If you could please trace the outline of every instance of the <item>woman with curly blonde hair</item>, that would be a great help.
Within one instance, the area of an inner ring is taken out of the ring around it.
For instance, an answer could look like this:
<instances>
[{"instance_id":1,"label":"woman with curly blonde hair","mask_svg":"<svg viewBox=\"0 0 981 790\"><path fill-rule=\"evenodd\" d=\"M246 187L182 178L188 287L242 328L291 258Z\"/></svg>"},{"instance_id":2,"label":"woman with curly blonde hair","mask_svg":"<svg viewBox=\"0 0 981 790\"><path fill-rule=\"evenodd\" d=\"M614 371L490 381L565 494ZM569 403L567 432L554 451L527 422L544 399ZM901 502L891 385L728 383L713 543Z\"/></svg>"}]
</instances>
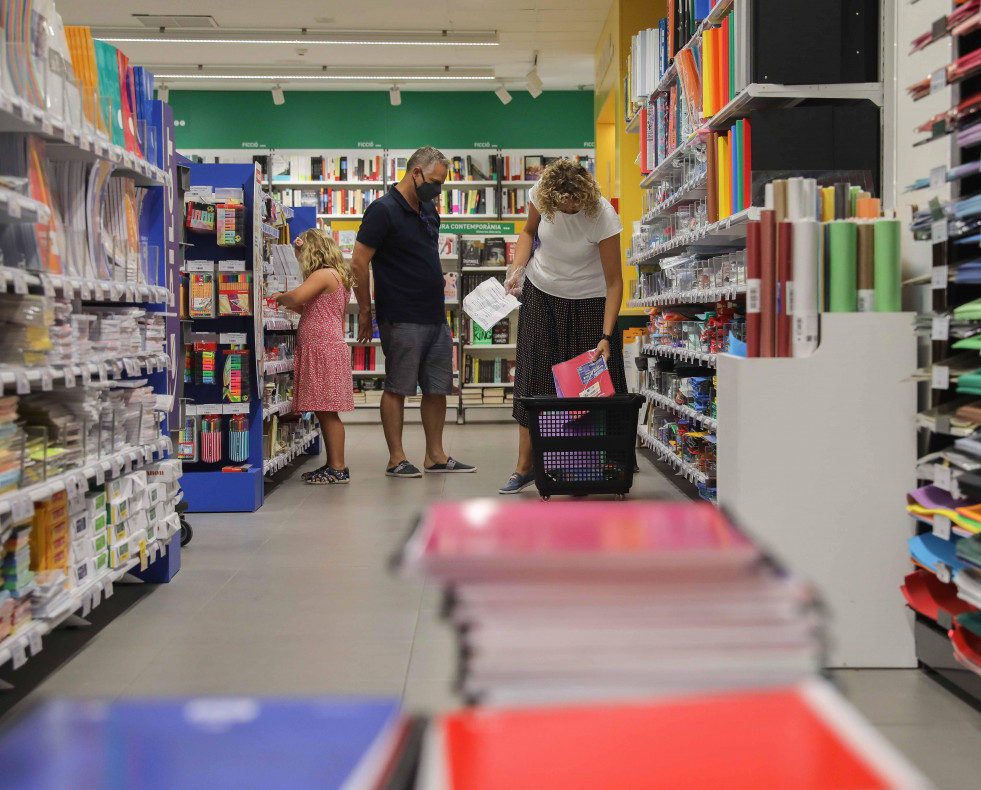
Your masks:
<instances>
[{"instance_id":1,"label":"woman with curly blonde hair","mask_svg":"<svg viewBox=\"0 0 981 790\"><path fill-rule=\"evenodd\" d=\"M290 292L273 294L278 303L301 314L297 335L294 364L293 412L316 412L326 445L327 464L303 476L307 483L316 485L345 484L350 481L350 473L344 462L345 430L337 412L354 410L350 351L344 336L344 319L355 279L351 267L330 235L317 227L303 232L294 240L294 251L305 281Z\"/></svg>"},{"instance_id":2,"label":"woman with curly blonde hair","mask_svg":"<svg viewBox=\"0 0 981 790\"><path fill-rule=\"evenodd\" d=\"M575 160L563 159L548 165L529 194L528 219L517 243L513 265L505 284L508 291L523 298L518 323L513 415L519 425L519 448L516 469L499 493L514 494L535 482L527 410L518 402L521 396L556 395L551 367L593 349L593 359L605 357L617 393L626 391L621 342L615 330L623 292L619 235L623 227L613 206L602 195L594 176Z\"/></svg>"}]
</instances>

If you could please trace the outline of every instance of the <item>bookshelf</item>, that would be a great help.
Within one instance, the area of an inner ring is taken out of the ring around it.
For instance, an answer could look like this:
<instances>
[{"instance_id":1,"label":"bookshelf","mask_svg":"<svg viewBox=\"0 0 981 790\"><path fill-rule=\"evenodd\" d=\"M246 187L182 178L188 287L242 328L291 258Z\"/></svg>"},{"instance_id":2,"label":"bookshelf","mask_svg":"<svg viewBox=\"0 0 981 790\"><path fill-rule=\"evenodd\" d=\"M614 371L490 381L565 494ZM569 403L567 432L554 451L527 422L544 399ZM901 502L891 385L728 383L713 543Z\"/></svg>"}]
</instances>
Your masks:
<instances>
[{"instance_id":1,"label":"bookshelf","mask_svg":"<svg viewBox=\"0 0 981 790\"><path fill-rule=\"evenodd\" d=\"M969 203L981 185L975 162L981 150L968 134L975 117L960 111L978 91L981 80L973 71L954 81L946 78L959 73L958 59L977 50L981 39L976 24L966 26L961 34L951 33L953 6L935 0L902 10L905 29L928 40L913 55L899 84L901 117L910 119L910 127L919 128L900 148L897 158L906 164L907 183L914 177L918 180L903 198L913 214L903 254L910 262L913 283L906 298L917 306L921 321L922 370L927 374L919 387L915 437L919 458L896 476L917 478L907 490L917 492L929 484L939 497L958 497L958 507L970 507L981 500L962 467L978 455L963 445L963 435L978 428L958 407L973 400L966 376L957 376L952 358L975 351L959 351L963 337L977 330L979 324L964 313L964 307L979 297L977 284L964 276L976 254L965 225L977 218ZM908 595L905 615L912 614L916 661L931 674L977 705L981 700L981 657L970 648L977 638L960 616L951 616L950 607L942 604L930 611ZM962 551L974 542L971 522L955 522L937 513L911 515L906 529L893 538L909 561L898 575L906 576L904 593L914 571L954 597L967 587L964 580L979 570ZM930 541L937 556L911 564L915 541ZM933 75L925 92L915 86L921 79L920 68ZM965 454L951 462L936 454L953 451ZM931 127L930 120L943 112L948 120ZM976 597L961 595L971 607L977 607Z\"/></svg>"},{"instance_id":2,"label":"bookshelf","mask_svg":"<svg viewBox=\"0 0 981 790\"><path fill-rule=\"evenodd\" d=\"M628 265L637 268L636 290L626 306L691 312L696 304L709 311L717 304L734 304L737 316L746 311L745 279L714 280L707 288L662 288L642 292L641 284L675 260L724 258L745 249L748 224L757 222L765 201L764 184L781 177L851 170L869 172L873 193L881 182L880 109L885 99L879 75L879 20L864 5L855 9L844 33L819 16L824 13L797 3L787 7L780 22L783 38L767 23L766 12L750 19L748 4L730 0L713 4L704 20L684 16L677 30L667 31L667 21L634 37L625 89L629 101L626 132L640 135L639 184L644 193L643 210L639 220L628 254ZM646 343L643 352L657 371L691 366L688 377L718 380L721 349L657 342ZM726 453L717 435L719 420L671 408L663 394L648 386L649 406L709 429L719 459ZM837 52L845 38L856 47L835 66L797 63L794 50L820 42ZM815 132L822 123L835 123L846 115L855 118L853 139L826 145L828 137ZM705 476L684 475L711 501L721 496L711 463ZM649 445L663 457L666 444ZM722 190L726 166L732 178ZM723 389L719 381L715 408Z\"/></svg>"},{"instance_id":3,"label":"bookshelf","mask_svg":"<svg viewBox=\"0 0 981 790\"><path fill-rule=\"evenodd\" d=\"M180 466L170 460L172 405L177 393L170 338L176 335L174 276L178 252L173 192L179 181L173 146L174 124L170 107L144 94L149 74L139 67L125 67L125 57L111 48L113 69L89 61L93 51L67 46L60 28L26 43L36 49L30 63L17 63L16 42L7 40L7 71L0 89L0 121L5 176L25 179L24 191L5 190L1 200L5 228L3 290L9 313L0 331L5 351L0 382L4 388L4 473L0 496L0 549L5 581L0 608L0 689L10 689L26 677L18 670L38 654L56 628L89 624L85 618L122 584L140 581L169 582L180 569L180 522L174 508L180 497ZM87 63L96 77L133 82L139 100L117 116L96 112L112 98L94 93L85 103L75 79L36 70L56 53L58 35L68 74ZM154 491L152 508L144 500L148 470L168 479ZM17 305L34 313L30 323L17 316ZM89 28L72 28L72 32L92 43Z\"/></svg>"}]
</instances>

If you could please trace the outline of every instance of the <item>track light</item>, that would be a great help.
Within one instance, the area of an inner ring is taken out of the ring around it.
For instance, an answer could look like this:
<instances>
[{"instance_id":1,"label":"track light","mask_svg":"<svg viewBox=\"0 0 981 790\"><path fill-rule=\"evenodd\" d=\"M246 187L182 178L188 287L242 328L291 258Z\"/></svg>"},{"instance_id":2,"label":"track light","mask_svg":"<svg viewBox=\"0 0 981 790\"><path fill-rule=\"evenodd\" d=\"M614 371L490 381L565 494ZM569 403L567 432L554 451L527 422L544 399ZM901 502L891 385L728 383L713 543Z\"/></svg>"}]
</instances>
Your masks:
<instances>
[{"instance_id":1,"label":"track light","mask_svg":"<svg viewBox=\"0 0 981 790\"><path fill-rule=\"evenodd\" d=\"M392 86L389 91L390 95L390 102L392 106L397 106L401 104L401 96L400 89L396 86Z\"/></svg>"},{"instance_id":2,"label":"track light","mask_svg":"<svg viewBox=\"0 0 981 790\"><path fill-rule=\"evenodd\" d=\"M495 89L495 94L500 100L502 104L506 105L512 101L512 96L506 89L503 85Z\"/></svg>"},{"instance_id":3,"label":"track light","mask_svg":"<svg viewBox=\"0 0 981 790\"><path fill-rule=\"evenodd\" d=\"M167 102L169 98L169 89L166 85L161 85L157 87L157 99L163 102Z\"/></svg>"},{"instance_id":4,"label":"track light","mask_svg":"<svg viewBox=\"0 0 981 790\"><path fill-rule=\"evenodd\" d=\"M537 98L542 92L543 84L537 72L537 67L536 67L526 75L526 80L528 91L533 98Z\"/></svg>"},{"instance_id":5,"label":"track light","mask_svg":"<svg viewBox=\"0 0 981 790\"><path fill-rule=\"evenodd\" d=\"M284 93L280 85L275 85L271 90L274 105L281 105L285 104L285 98Z\"/></svg>"}]
</instances>

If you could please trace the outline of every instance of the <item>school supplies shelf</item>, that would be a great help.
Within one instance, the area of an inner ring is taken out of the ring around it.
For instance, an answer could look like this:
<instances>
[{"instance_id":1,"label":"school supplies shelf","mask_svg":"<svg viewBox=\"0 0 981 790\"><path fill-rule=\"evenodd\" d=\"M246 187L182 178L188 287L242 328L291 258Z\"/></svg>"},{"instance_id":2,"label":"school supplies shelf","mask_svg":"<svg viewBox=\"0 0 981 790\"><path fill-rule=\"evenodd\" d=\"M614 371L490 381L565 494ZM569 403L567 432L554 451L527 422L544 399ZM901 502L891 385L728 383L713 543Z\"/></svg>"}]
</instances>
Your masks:
<instances>
[{"instance_id":1,"label":"school supplies shelf","mask_svg":"<svg viewBox=\"0 0 981 790\"><path fill-rule=\"evenodd\" d=\"M641 392L647 399L663 407L676 412L698 423L711 430L717 430L718 426L718 421L717 419L698 412L686 405L679 404L672 399L660 393L646 389L642 389Z\"/></svg>"},{"instance_id":2,"label":"school supplies shelf","mask_svg":"<svg viewBox=\"0 0 981 790\"><path fill-rule=\"evenodd\" d=\"M270 362L268 361L264 362L263 369L264 376L276 375L294 370L294 359L287 359L278 361Z\"/></svg>"},{"instance_id":3,"label":"school supplies shelf","mask_svg":"<svg viewBox=\"0 0 981 790\"><path fill-rule=\"evenodd\" d=\"M687 348L654 344L643 345L643 353L658 356L666 356L675 358L684 361L702 364L712 367L716 366L717 355Z\"/></svg>"},{"instance_id":4,"label":"school supplies shelf","mask_svg":"<svg viewBox=\"0 0 981 790\"><path fill-rule=\"evenodd\" d=\"M628 260L628 265L641 265L654 260L674 250L698 244L706 245L727 246L735 239L745 239L745 223L759 218L759 208L750 207L744 210L716 222L699 226L687 231L682 231L681 235L660 242L656 241L640 252L631 256Z\"/></svg>"},{"instance_id":5,"label":"school supplies shelf","mask_svg":"<svg viewBox=\"0 0 981 790\"><path fill-rule=\"evenodd\" d=\"M286 400L264 407L263 412L263 419L265 420L274 415L280 415L288 413L292 411L292 400Z\"/></svg>"},{"instance_id":6,"label":"school supplies shelf","mask_svg":"<svg viewBox=\"0 0 981 790\"><path fill-rule=\"evenodd\" d=\"M295 437L292 444L286 449L263 462L263 472L268 475L279 471L308 448L321 435L318 427Z\"/></svg>"},{"instance_id":7,"label":"school supplies shelf","mask_svg":"<svg viewBox=\"0 0 981 790\"><path fill-rule=\"evenodd\" d=\"M646 428L638 425L638 435L643 446L653 450L660 459L668 463L677 469L679 474L692 483L705 485L709 477L692 464L683 460L672 448L665 444L648 432Z\"/></svg>"},{"instance_id":8,"label":"school supplies shelf","mask_svg":"<svg viewBox=\"0 0 981 790\"><path fill-rule=\"evenodd\" d=\"M745 283L738 285L715 287L682 291L673 291L641 298L630 299L627 303L627 307L641 307L668 306L686 304L713 304L719 301L731 300L746 294L747 287Z\"/></svg>"}]
</instances>

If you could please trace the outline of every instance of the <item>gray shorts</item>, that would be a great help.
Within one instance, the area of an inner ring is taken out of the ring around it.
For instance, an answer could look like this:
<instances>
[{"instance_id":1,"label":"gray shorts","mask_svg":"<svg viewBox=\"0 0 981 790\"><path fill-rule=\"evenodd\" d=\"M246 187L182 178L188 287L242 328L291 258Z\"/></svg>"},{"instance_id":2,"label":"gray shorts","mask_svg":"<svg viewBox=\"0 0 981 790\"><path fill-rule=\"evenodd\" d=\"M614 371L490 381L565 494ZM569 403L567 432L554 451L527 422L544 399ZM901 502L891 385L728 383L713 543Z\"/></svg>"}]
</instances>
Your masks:
<instances>
[{"instance_id":1,"label":"gray shorts","mask_svg":"<svg viewBox=\"0 0 981 790\"><path fill-rule=\"evenodd\" d=\"M415 395L419 386L423 394L451 395L453 391L453 340L448 324L380 323L379 328L380 340L385 359L385 374L384 391L407 396Z\"/></svg>"}]
</instances>

